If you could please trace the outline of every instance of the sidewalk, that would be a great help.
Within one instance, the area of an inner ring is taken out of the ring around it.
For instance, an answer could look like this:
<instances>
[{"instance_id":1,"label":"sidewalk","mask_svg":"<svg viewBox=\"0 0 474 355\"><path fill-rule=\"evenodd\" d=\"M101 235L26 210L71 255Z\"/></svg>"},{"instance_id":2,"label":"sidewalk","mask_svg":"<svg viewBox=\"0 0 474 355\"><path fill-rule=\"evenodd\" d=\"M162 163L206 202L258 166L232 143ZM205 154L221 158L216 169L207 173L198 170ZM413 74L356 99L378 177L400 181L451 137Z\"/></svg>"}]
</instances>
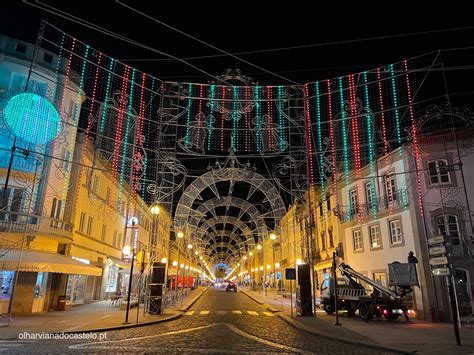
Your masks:
<instances>
[{"instance_id":1,"label":"sidewalk","mask_svg":"<svg viewBox=\"0 0 474 355\"><path fill-rule=\"evenodd\" d=\"M113 330L159 323L179 318L182 314L180 311L168 306L162 315L152 315L144 314L143 309L143 305L140 306L137 323L137 307L132 307L129 312L129 324L124 325L126 310L120 310L120 307L111 307L108 301L100 301L91 304L75 306L64 311L46 312L22 316L17 316L13 317L8 327L0 327L0 340L18 339L18 334L23 332L40 333L84 332ZM184 300L184 306L191 307L188 305L193 303L205 292L206 288L197 288L189 293Z\"/></svg>"},{"instance_id":2,"label":"sidewalk","mask_svg":"<svg viewBox=\"0 0 474 355\"><path fill-rule=\"evenodd\" d=\"M359 318L348 318L345 313L340 313L339 320L340 326L334 326L335 316L330 316L319 310L316 317L298 317L292 318L286 304L281 312L281 300L279 294L276 301L268 295L264 298L261 292L241 290L257 302L266 305L269 310L277 311L280 318L299 329L325 337L355 344L363 344L378 347L385 347L406 352L416 352L422 354L446 353L453 354L474 354L474 328L461 328L461 340L462 346L457 346L455 341L453 327L451 323L435 323L416 320L408 323L403 320L394 321L374 320L366 323ZM274 310L274 304L278 304L278 309Z\"/></svg>"}]
</instances>

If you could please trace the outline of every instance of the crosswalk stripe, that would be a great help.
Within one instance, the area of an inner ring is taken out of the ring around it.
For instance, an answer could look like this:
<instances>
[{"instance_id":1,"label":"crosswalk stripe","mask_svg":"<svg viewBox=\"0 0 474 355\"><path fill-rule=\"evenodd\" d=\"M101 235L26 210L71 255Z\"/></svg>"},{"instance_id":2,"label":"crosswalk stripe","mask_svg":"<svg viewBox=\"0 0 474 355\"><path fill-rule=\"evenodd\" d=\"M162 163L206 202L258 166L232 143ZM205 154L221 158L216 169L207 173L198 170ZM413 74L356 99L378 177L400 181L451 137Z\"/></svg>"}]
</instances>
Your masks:
<instances>
[{"instance_id":1,"label":"crosswalk stripe","mask_svg":"<svg viewBox=\"0 0 474 355\"><path fill-rule=\"evenodd\" d=\"M271 317L275 316L273 313L269 312L263 312L263 314L267 315L265 316Z\"/></svg>"},{"instance_id":2,"label":"crosswalk stripe","mask_svg":"<svg viewBox=\"0 0 474 355\"><path fill-rule=\"evenodd\" d=\"M217 314L220 315L224 315L228 312L224 311L217 311Z\"/></svg>"},{"instance_id":3,"label":"crosswalk stripe","mask_svg":"<svg viewBox=\"0 0 474 355\"><path fill-rule=\"evenodd\" d=\"M247 312L249 315L258 316L258 313L255 311L247 311Z\"/></svg>"},{"instance_id":4,"label":"crosswalk stripe","mask_svg":"<svg viewBox=\"0 0 474 355\"><path fill-rule=\"evenodd\" d=\"M185 314L186 316L190 316L194 314L196 312L194 311L187 311Z\"/></svg>"},{"instance_id":5,"label":"crosswalk stripe","mask_svg":"<svg viewBox=\"0 0 474 355\"><path fill-rule=\"evenodd\" d=\"M210 311L201 311L200 313L201 315L205 315L209 314Z\"/></svg>"},{"instance_id":6,"label":"crosswalk stripe","mask_svg":"<svg viewBox=\"0 0 474 355\"><path fill-rule=\"evenodd\" d=\"M233 310L232 313L235 314L242 314L242 311L238 310Z\"/></svg>"}]
</instances>

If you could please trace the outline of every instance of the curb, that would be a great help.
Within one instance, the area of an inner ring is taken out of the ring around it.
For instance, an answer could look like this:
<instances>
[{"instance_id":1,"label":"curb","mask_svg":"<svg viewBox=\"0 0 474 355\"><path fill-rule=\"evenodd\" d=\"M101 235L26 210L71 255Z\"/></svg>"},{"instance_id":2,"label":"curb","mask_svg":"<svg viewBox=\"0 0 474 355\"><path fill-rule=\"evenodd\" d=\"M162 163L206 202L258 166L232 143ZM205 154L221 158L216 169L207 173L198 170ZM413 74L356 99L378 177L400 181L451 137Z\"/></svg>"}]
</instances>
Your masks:
<instances>
[{"instance_id":1,"label":"curb","mask_svg":"<svg viewBox=\"0 0 474 355\"><path fill-rule=\"evenodd\" d=\"M312 328L299 323L295 321L291 318L285 315L279 310L275 310L272 306L268 305L261 301L244 291L239 290L244 294L257 303L264 306L269 310L274 313L276 313L276 316L295 328L324 338L335 341L347 343L353 345L361 346L376 349L398 353L408 354L412 354L417 352L417 350L410 350L412 351L398 349L398 348L387 347L382 345L372 344L364 342L335 336L331 336L320 332Z\"/></svg>"},{"instance_id":2,"label":"curb","mask_svg":"<svg viewBox=\"0 0 474 355\"><path fill-rule=\"evenodd\" d=\"M181 312L185 312L195 304L203 295L209 288L209 286L208 286L198 295L192 300L190 301L189 302L185 307L181 308L177 308L176 310Z\"/></svg>"},{"instance_id":3,"label":"curb","mask_svg":"<svg viewBox=\"0 0 474 355\"><path fill-rule=\"evenodd\" d=\"M300 330L322 337L331 340L359 346L360 346L392 352L396 353L411 354L417 353L417 350L403 350L398 348L394 348L381 345L373 344L355 340L353 340L336 336L333 336L322 333L310 327L300 324L289 317L281 313L277 313L276 316L277 316L288 324Z\"/></svg>"},{"instance_id":4,"label":"curb","mask_svg":"<svg viewBox=\"0 0 474 355\"><path fill-rule=\"evenodd\" d=\"M259 300L254 297L246 292L242 290L239 291L241 292L246 295L246 296L250 298L257 303L262 305L268 309L266 310L268 310L273 313L280 312L282 311L274 308L274 307Z\"/></svg>"},{"instance_id":5,"label":"curb","mask_svg":"<svg viewBox=\"0 0 474 355\"><path fill-rule=\"evenodd\" d=\"M89 333L104 332L108 331L126 329L130 328L141 327L151 325L162 323L178 319L178 318L183 317L181 313L176 312L176 313L169 315L169 317L163 319L159 319L142 323L124 324L109 327L88 329L81 329L69 331L59 332L50 332L50 334L70 334ZM18 336L16 337L0 338L0 340L18 340Z\"/></svg>"}]
</instances>

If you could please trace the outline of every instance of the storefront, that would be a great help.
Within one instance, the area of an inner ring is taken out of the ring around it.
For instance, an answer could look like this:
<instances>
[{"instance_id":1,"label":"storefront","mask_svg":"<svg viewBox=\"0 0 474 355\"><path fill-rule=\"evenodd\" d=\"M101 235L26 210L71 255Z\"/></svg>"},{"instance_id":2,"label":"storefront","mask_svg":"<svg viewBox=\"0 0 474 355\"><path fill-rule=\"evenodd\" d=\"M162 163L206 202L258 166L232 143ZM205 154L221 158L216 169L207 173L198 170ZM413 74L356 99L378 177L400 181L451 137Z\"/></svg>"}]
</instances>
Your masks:
<instances>
[{"instance_id":1,"label":"storefront","mask_svg":"<svg viewBox=\"0 0 474 355\"><path fill-rule=\"evenodd\" d=\"M66 292L67 304L78 304L84 301L89 284L94 287L96 281L102 273L102 269L63 255L48 253L28 249L22 251L19 263L19 252L7 253L2 259L0 274L2 290L0 296L0 308L2 313L7 313L10 302L15 277L15 270L18 266L19 273L15 287L13 310L13 314L25 314L44 311L55 308L56 301L50 299L49 294L64 295ZM60 284L52 281L59 274L63 274L67 279L67 283Z\"/></svg>"}]
</instances>

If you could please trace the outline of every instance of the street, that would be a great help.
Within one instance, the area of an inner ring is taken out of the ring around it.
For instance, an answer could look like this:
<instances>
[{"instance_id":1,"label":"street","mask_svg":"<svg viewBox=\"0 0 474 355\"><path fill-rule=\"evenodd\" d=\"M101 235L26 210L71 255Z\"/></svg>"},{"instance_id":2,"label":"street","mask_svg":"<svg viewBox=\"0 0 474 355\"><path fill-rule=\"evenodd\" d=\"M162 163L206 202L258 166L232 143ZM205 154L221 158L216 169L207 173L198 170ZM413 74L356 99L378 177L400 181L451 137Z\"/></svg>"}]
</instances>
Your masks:
<instances>
[{"instance_id":1,"label":"street","mask_svg":"<svg viewBox=\"0 0 474 355\"><path fill-rule=\"evenodd\" d=\"M179 320L154 325L107 332L107 340L84 341L72 340L47 340L35 341L31 340L5 341L0 344L0 350L16 353L76 352L81 353L104 351L111 352L208 353L299 353L338 354L380 354L381 350L373 350L330 340L297 330L289 325L242 293L227 292L223 289L210 288Z\"/></svg>"}]
</instances>

